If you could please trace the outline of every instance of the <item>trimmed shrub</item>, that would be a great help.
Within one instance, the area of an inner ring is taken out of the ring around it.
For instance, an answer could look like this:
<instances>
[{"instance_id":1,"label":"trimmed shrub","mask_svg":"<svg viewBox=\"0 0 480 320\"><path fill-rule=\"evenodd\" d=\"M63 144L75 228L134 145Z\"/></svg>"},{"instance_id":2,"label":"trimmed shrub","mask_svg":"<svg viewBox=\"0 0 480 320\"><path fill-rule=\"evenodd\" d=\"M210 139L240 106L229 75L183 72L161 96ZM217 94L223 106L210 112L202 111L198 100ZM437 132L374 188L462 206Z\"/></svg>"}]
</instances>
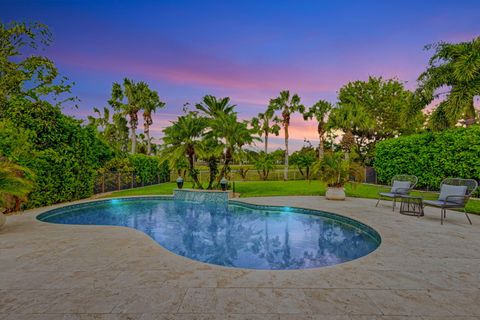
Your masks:
<instances>
[{"instance_id":1,"label":"trimmed shrub","mask_svg":"<svg viewBox=\"0 0 480 320\"><path fill-rule=\"evenodd\" d=\"M170 172L168 164L166 161L161 161L159 157L155 156L149 156L142 154L136 154L130 156L130 161L134 172L139 180L143 182L148 184L160 182L165 182L170 180Z\"/></svg>"},{"instance_id":2,"label":"trimmed shrub","mask_svg":"<svg viewBox=\"0 0 480 320\"><path fill-rule=\"evenodd\" d=\"M418 177L418 187L438 190L441 181L447 177L454 177L480 179L480 126L473 126L466 128L456 128L440 132L430 132L390 139L377 143L376 148L374 166L377 172L378 182L389 183L392 177L397 174L412 174Z\"/></svg>"},{"instance_id":3,"label":"trimmed shrub","mask_svg":"<svg viewBox=\"0 0 480 320\"><path fill-rule=\"evenodd\" d=\"M99 136L95 128L82 126L80 121L63 114L59 108L46 102L40 102L33 104L28 101L19 101L18 105L9 104L5 105L0 114L0 141L0 154L15 162L32 170L35 175L35 186L29 197L28 202L23 205L26 209L89 197L93 194L97 168L101 167L105 161L112 157L113 153L105 142ZM13 135L13 127L18 131Z\"/></svg>"}]
</instances>

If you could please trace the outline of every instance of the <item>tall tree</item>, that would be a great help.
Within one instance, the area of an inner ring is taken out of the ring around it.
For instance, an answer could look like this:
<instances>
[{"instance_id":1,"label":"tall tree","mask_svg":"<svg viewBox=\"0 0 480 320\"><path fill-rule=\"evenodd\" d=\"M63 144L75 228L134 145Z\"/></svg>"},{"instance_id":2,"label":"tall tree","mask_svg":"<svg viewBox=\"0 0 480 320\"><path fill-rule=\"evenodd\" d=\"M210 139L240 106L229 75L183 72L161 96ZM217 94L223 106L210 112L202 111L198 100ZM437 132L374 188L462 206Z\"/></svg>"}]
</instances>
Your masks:
<instances>
[{"instance_id":1,"label":"tall tree","mask_svg":"<svg viewBox=\"0 0 480 320\"><path fill-rule=\"evenodd\" d=\"M453 126L462 118L467 125L476 123L476 111L474 105L474 99L480 95L480 37L477 37L471 41L452 44L443 42L427 46L426 49L433 49L436 51L430 59L427 70L418 77L419 87L416 91L416 103L415 107L418 109L424 108L436 98L445 98L445 103L434 112L442 113L442 115L433 115L431 119L433 121L439 120L441 123L431 125L434 127L442 127L446 124ZM445 122L445 115L449 120Z\"/></svg>"},{"instance_id":2,"label":"tall tree","mask_svg":"<svg viewBox=\"0 0 480 320\"><path fill-rule=\"evenodd\" d=\"M289 128L291 115L296 112L304 113L305 107L301 104L300 97L296 94L290 95L290 92L288 90L280 91L280 95L276 98L270 100L270 107L273 111L278 110L281 112L281 123L283 127L284 131L285 143L285 157L284 180L288 180L288 170L289 162L288 164L289 154L288 142L289 138Z\"/></svg>"},{"instance_id":3,"label":"tall tree","mask_svg":"<svg viewBox=\"0 0 480 320\"><path fill-rule=\"evenodd\" d=\"M57 102L57 106L61 106L61 103L68 101L76 101L77 97L65 97L60 94L64 93L71 93L72 83L69 83L67 77L60 77L57 69L53 61L44 56L37 54L38 49L43 49L51 44L52 40L51 34L47 26L39 23L34 23L30 24L17 22L12 22L8 24L0 23L0 107L15 97L26 99L31 102L38 102L47 97L52 101Z\"/></svg>"},{"instance_id":4,"label":"tall tree","mask_svg":"<svg viewBox=\"0 0 480 320\"><path fill-rule=\"evenodd\" d=\"M110 109L107 107L103 107L103 112L97 108L93 108L94 114L98 116L88 116L89 125L93 126L98 129L100 134L116 152L122 154L128 152L129 135L128 122L122 113L114 113L112 117L110 117Z\"/></svg>"},{"instance_id":5,"label":"tall tree","mask_svg":"<svg viewBox=\"0 0 480 320\"><path fill-rule=\"evenodd\" d=\"M144 122L144 133L146 137L147 143L147 155L151 155L151 144L150 131L150 127L153 123L152 113L154 113L157 109L165 107L165 103L161 101L157 92L149 89L145 94L145 98L143 100L142 106Z\"/></svg>"},{"instance_id":6,"label":"tall tree","mask_svg":"<svg viewBox=\"0 0 480 320\"><path fill-rule=\"evenodd\" d=\"M230 164L232 163L235 151L236 152L244 146L252 143L254 139L253 136L253 130L248 128L248 123L238 121L236 114L232 113L233 114L224 115L214 120L209 123L210 130L206 135L207 137L212 136L219 138L222 142L224 146L223 162L223 166L220 172L220 178L226 176L230 171Z\"/></svg>"},{"instance_id":7,"label":"tall tree","mask_svg":"<svg viewBox=\"0 0 480 320\"><path fill-rule=\"evenodd\" d=\"M100 127L100 130L104 132L107 128L110 123L110 110L108 107L104 107L103 110L103 115L99 108L94 107L93 110L94 114L99 116L98 117L92 116L87 116L89 123L96 127Z\"/></svg>"},{"instance_id":8,"label":"tall tree","mask_svg":"<svg viewBox=\"0 0 480 320\"><path fill-rule=\"evenodd\" d=\"M111 98L109 102L115 110L120 111L127 116L128 114L131 133L131 153L136 154L136 129L138 125L138 113L144 105L144 101L150 96L150 90L145 82L140 82L136 83L129 79L125 78L123 82L123 87L118 83L113 83Z\"/></svg>"},{"instance_id":9,"label":"tall tree","mask_svg":"<svg viewBox=\"0 0 480 320\"><path fill-rule=\"evenodd\" d=\"M280 119L276 116L273 109L269 107L264 113L260 113L255 117L251 120L251 124L254 129L258 131L259 135L264 137L264 152L268 154L268 139L270 134L274 134L275 136L279 136L280 126L277 124L280 123Z\"/></svg>"},{"instance_id":10,"label":"tall tree","mask_svg":"<svg viewBox=\"0 0 480 320\"><path fill-rule=\"evenodd\" d=\"M201 146L201 139L207 125L205 118L199 117L196 112L190 112L185 115L181 116L168 127L163 130L165 135L163 139L164 144L163 157L169 160L172 167L187 157L189 168L189 174L193 181L194 185L203 190L203 188L198 178L198 171L195 167L195 159Z\"/></svg>"},{"instance_id":11,"label":"tall tree","mask_svg":"<svg viewBox=\"0 0 480 320\"><path fill-rule=\"evenodd\" d=\"M200 147L198 151L199 157L206 161L209 169L209 179L207 189L212 189L217 178L219 171L218 167L219 161L223 153L224 148L223 144L214 137L204 137L199 147Z\"/></svg>"},{"instance_id":12,"label":"tall tree","mask_svg":"<svg viewBox=\"0 0 480 320\"><path fill-rule=\"evenodd\" d=\"M196 104L196 108L206 116L210 130L207 131L205 137L211 140L216 140L223 145L223 165L219 175L219 180L230 172L230 165L233 160L234 155L237 150L242 148L244 145L252 143L253 139L252 134L252 130L248 129L248 123L238 121L237 114L235 111L235 105L230 104L230 97L219 98L211 95L207 95L203 98L202 103ZM210 162L213 163L213 159L210 158Z\"/></svg>"},{"instance_id":13,"label":"tall tree","mask_svg":"<svg viewBox=\"0 0 480 320\"><path fill-rule=\"evenodd\" d=\"M318 154L319 160L322 160L324 153L324 147L326 128L326 118L329 113L333 108L333 106L331 103L324 100L319 100L304 113L304 120L315 118L318 123L317 127L317 131L319 136L319 149Z\"/></svg>"},{"instance_id":14,"label":"tall tree","mask_svg":"<svg viewBox=\"0 0 480 320\"><path fill-rule=\"evenodd\" d=\"M380 77L369 77L368 81L356 81L346 84L339 90L338 99L338 106L331 111L327 125L328 129L339 129L346 133L350 133L354 136L356 150L364 163L368 163L372 158L376 142L405 133L415 132L423 126L424 117L420 109L412 113L411 108L413 93L405 89L402 83L394 79L386 80Z\"/></svg>"}]
</instances>

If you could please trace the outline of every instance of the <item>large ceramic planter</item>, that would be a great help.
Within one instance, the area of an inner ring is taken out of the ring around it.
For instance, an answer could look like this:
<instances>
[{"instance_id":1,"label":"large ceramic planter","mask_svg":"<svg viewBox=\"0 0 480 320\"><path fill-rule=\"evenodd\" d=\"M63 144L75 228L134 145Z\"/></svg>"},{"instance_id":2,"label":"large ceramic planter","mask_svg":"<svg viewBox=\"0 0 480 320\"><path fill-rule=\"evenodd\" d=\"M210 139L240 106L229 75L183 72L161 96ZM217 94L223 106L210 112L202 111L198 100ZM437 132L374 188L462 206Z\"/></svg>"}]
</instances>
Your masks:
<instances>
[{"instance_id":1,"label":"large ceramic planter","mask_svg":"<svg viewBox=\"0 0 480 320\"><path fill-rule=\"evenodd\" d=\"M346 196L345 192L343 187L339 188L335 187L328 187L326 193L326 199L331 200L345 200Z\"/></svg>"},{"instance_id":2,"label":"large ceramic planter","mask_svg":"<svg viewBox=\"0 0 480 320\"><path fill-rule=\"evenodd\" d=\"M0 230L2 227L6 222L6 217L0 210Z\"/></svg>"}]
</instances>

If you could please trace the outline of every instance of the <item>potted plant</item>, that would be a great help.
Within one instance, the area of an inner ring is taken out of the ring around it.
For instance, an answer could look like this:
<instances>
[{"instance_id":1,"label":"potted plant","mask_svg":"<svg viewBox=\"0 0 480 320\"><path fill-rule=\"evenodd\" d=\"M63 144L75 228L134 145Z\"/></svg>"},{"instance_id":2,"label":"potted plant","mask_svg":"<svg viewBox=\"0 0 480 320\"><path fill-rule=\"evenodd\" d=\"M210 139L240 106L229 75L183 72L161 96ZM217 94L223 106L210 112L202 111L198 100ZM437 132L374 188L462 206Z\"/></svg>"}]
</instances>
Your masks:
<instances>
[{"instance_id":1,"label":"potted plant","mask_svg":"<svg viewBox=\"0 0 480 320\"><path fill-rule=\"evenodd\" d=\"M326 198L329 200L345 200L346 197L344 187L349 181L359 182L363 181L365 173L364 168L357 163L350 160L345 159L343 154L340 152L335 152L333 153L328 153L324 155L323 159L316 163L314 167L314 171L320 173L320 179L327 184Z\"/></svg>"},{"instance_id":2,"label":"potted plant","mask_svg":"<svg viewBox=\"0 0 480 320\"><path fill-rule=\"evenodd\" d=\"M20 205L22 201L26 200L27 195L29 194L33 187L32 174L28 169L13 163L4 158L0 157L0 228L5 224L6 220L5 213L9 211L20 210Z\"/></svg>"}]
</instances>

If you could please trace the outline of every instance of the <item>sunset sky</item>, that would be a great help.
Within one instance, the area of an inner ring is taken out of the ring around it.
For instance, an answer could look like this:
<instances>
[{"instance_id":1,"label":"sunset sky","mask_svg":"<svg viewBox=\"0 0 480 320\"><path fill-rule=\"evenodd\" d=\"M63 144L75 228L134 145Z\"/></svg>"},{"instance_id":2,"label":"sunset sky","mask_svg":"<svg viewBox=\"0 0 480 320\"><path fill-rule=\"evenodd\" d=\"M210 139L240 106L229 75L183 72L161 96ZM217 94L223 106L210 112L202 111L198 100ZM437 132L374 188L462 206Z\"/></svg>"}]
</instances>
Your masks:
<instances>
[{"instance_id":1,"label":"sunset sky","mask_svg":"<svg viewBox=\"0 0 480 320\"><path fill-rule=\"evenodd\" d=\"M103 107L109 98L112 82L121 80L125 77L148 82L168 106L155 115L152 134L161 138L161 130L179 115L185 102L196 103L206 94L231 97L241 118L249 118L265 110L269 99L285 89L298 93L307 107L320 98L335 102L337 90L347 82L367 79L369 75L400 78L411 89L415 88L417 75L424 70L431 52L422 50L426 44L441 41L467 41L480 34L480 1L219 1L10 1L0 0L0 18L3 23L11 21L38 21L49 25L54 36L54 43L45 53L54 60L61 73L76 83L74 93L81 99L78 110L67 106L65 112L84 119L94 107ZM291 133L293 150L300 147L305 137L316 145L315 122L307 123L295 116L292 125ZM272 149L281 146L283 142L281 136L271 142Z\"/></svg>"}]
</instances>

